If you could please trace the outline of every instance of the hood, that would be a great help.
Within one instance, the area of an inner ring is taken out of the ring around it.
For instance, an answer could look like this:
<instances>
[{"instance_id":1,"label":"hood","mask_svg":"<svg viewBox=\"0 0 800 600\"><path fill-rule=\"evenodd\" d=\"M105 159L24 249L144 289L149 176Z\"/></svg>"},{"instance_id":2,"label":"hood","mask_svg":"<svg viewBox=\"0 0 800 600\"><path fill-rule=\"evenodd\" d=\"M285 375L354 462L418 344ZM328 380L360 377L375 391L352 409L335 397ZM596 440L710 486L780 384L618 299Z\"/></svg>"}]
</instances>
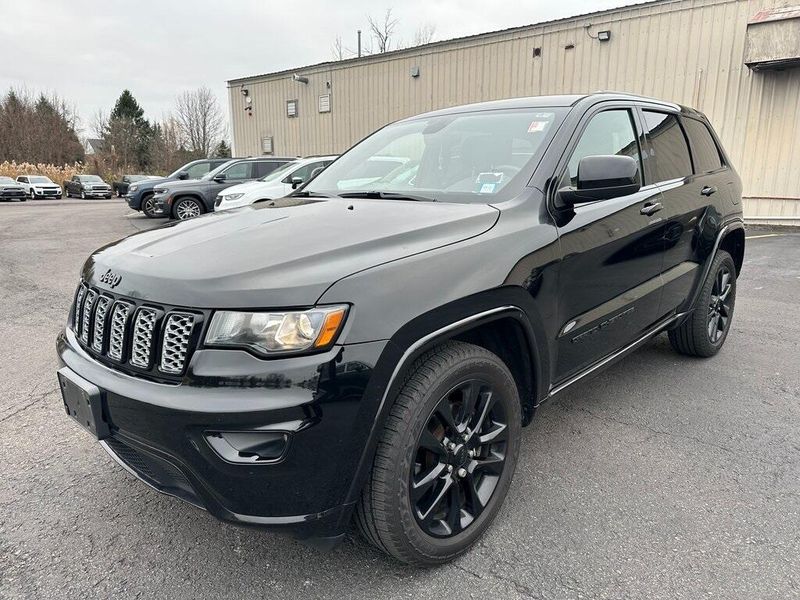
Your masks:
<instances>
[{"instance_id":1,"label":"hood","mask_svg":"<svg viewBox=\"0 0 800 600\"><path fill-rule=\"evenodd\" d=\"M313 305L329 286L348 275L384 263L457 242L486 232L496 223L500 211L488 205L379 200L309 199L288 198L267 204L261 204L173 223L161 228L136 234L98 250L84 265L83 278L102 289L109 288L98 280L108 269L122 278L112 292L165 304L203 308L272 308Z\"/></svg>"},{"instance_id":2,"label":"hood","mask_svg":"<svg viewBox=\"0 0 800 600\"><path fill-rule=\"evenodd\" d=\"M191 188L196 189L201 186L208 185L212 182L208 180L190 179L186 180L169 180L163 183L164 185L157 183L155 187L163 187L169 190L176 190L186 188Z\"/></svg>"},{"instance_id":3,"label":"hood","mask_svg":"<svg viewBox=\"0 0 800 600\"><path fill-rule=\"evenodd\" d=\"M163 184L168 182L179 181L168 177L164 177L162 178L158 178L148 179L130 183L129 186L137 186L137 190L145 188L146 189L151 189L159 184Z\"/></svg>"},{"instance_id":4,"label":"hood","mask_svg":"<svg viewBox=\"0 0 800 600\"><path fill-rule=\"evenodd\" d=\"M257 180L254 180L234 185L224 190L224 194L245 193L256 191L261 187L270 186L270 184Z\"/></svg>"},{"instance_id":5,"label":"hood","mask_svg":"<svg viewBox=\"0 0 800 600\"><path fill-rule=\"evenodd\" d=\"M55 183L51 182L47 182L49 183L33 183L27 184L33 187L38 187L42 188L53 187L59 187L59 185Z\"/></svg>"},{"instance_id":6,"label":"hood","mask_svg":"<svg viewBox=\"0 0 800 600\"><path fill-rule=\"evenodd\" d=\"M23 186L18 183L4 183L0 182L0 189L24 189Z\"/></svg>"}]
</instances>

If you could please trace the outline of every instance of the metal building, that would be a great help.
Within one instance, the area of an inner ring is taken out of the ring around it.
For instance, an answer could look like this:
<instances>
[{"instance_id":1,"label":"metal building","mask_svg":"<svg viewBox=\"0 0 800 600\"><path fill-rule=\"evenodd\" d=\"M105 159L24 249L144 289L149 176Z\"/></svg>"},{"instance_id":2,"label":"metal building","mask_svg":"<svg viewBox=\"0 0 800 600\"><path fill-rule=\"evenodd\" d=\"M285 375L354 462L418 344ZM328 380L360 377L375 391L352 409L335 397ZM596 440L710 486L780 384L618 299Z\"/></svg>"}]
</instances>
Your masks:
<instances>
[{"instance_id":1,"label":"metal building","mask_svg":"<svg viewBox=\"0 0 800 600\"><path fill-rule=\"evenodd\" d=\"M744 213L748 220L800 225L800 7L776 0L659 0L652 2L440 42L387 53L315 65L228 81L234 153L240 156L264 154L299 155L339 153L380 126L400 118L443 107L509 97L616 90L652 96L698 108L709 116L744 181Z\"/></svg>"}]
</instances>

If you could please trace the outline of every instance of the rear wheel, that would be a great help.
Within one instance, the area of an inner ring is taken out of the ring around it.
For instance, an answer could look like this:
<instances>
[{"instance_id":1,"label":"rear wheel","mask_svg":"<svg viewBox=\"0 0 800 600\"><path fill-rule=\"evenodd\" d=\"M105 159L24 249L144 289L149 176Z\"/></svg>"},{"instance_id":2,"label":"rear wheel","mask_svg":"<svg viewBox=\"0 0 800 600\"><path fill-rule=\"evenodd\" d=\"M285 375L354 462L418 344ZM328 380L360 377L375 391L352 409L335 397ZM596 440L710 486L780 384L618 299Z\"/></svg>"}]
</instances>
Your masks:
<instances>
[{"instance_id":1,"label":"rear wheel","mask_svg":"<svg viewBox=\"0 0 800 600\"><path fill-rule=\"evenodd\" d=\"M368 481L357 508L357 522L362 533L371 543L402 562L419 565L434 565L448 561L469 549L491 524L507 493L517 461L521 424L520 400L514 379L501 359L483 348L460 342L450 342L430 351L417 360L386 421Z\"/></svg>"},{"instance_id":2,"label":"rear wheel","mask_svg":"<svg viewBox=\"0 0 800 600\"><path fill-rule=\"evenodd\" d=\"M193 198L181 198L173 205L173 216L179 220L187 220L201 215L204 211L199 201Z\"/></svg>"},{"instance_id":3,"label":"rear wheel","mask_svg":"<svg viewBox=\"0 0 800 600\"><path fill-rule=\"evenodd\" d=\"M141 209L144 215L149 218L154 218L157 216L155 210L155 204L154 199L152 193L143 198L141 205Z\"/></svg>"},{"instance_id":4,"label":"rear wheel","mask_svg":"<svg viewBox=\"0 0 800 600\"><path fill-rule=\"evenodd\" d=\"M674 349L680 353L693 356L708 357L715 355L724 344L732 322L736 291L736 269L733 259L727 251L719 250L715 256L707 279L704 283L693 312L680 326L668 332L670 342Z\"/></svg>"}]
</instances>

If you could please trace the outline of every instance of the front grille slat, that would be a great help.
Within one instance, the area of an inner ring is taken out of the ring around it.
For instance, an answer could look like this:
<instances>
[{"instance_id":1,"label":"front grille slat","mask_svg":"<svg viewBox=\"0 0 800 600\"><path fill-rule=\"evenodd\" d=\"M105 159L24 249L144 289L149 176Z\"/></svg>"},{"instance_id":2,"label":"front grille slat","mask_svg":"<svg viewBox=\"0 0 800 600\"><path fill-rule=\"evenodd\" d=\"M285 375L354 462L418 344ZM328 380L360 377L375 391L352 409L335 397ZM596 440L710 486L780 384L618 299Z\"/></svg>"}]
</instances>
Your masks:
<instances>
[{"instance_id":1,"label":"front grille slat","mask_svg":"<svg viewBox=\"0 0 800 600\"><path fill-rule=\"evenodd\" d=\"M134 321L132 335L130 363L137 367L145 369L150 366L151 356L151 350L153 346L153 339L155 326L158 315L157 310L147 307L138 308Z\"/></svg>"},{"instance_id":2,"label":"front grille slat","mask_svg":"<svg viewBox=\"0 0 800 600\"><path fill-rule=\"evenodd\" d=\"M181 374L184 368L189 349L191 334L194 326L195 316L189 313L170 313L167 318L162 346L161 357L159 368L163 372L175 375Z\"/></svg>"},{"instance_id":3,"label":"front grille slat","mask_svg":"<svg viewBox=\"0 0 800 600\"><path fill-rule=\"evenodd\" d=\"M117 301L112 311L111 322L111 327L109 337L108 356L117 361L122 361L125 348L125 337L128 321L131 311L131 305L126 302L121 301Z\"/></svg>"},{"instance_id":4,"label":"front grille slat","mask_svg":"<svg viewBox=\"0 0 800 600\"><path fill-rule=\"evenodd\" d=\"M92 349L101 354L104 349L104 338L106 321L106 317L108 313L108 309L112 302L112 299L104 295L99 295L96 301L96 305L92 340Z\"/></svg>"},{"instance_id":5,"label":"front grille slat","mask_svg":"<svg viewBox=\"0 0 800 600\"><path fill-rule=\"evenodd\" d=\"M140 300L116 295L101 289L91 288L82 282L76 290L71 327L81 345L93 356L108 366L125 372L131 375L149 378L162 382L179 381L200 338L195 333L199 331L206 316L206 311L145 304Z\"/></svg>"},{"instance_id":6,"label":"front grille slat","mask_svg":"<svg viewBox=\"0 0 800 600\"><path fill-rule=\"evenodd\" d=\"M89 334L91 323L92 311L97 294L96 290L89 289L86 293L84 303L83 301L80 329L80 339L84 344L88 344L89 338Z\"/></svg>"}]
</instances>

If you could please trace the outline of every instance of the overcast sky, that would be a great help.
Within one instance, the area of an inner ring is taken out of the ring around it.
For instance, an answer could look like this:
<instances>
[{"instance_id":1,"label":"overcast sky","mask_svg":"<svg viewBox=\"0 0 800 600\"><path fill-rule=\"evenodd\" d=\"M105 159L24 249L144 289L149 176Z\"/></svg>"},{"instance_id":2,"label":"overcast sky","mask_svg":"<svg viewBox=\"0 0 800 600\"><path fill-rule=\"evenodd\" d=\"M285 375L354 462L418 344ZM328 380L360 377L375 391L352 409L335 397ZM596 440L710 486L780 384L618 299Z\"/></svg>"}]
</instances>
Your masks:
<instances>
[{"instance_id":1,"label":"overcast sky","mask_svg":"<svg viewBox=\"0 0 800 600\"><path fill-rule=\"evenodd\" d=\"M357 29L367 30L367 14L380 18L389 6L398 20L397 37L410 42L420 24L435 25L435 41L563 17L634 3L637 0L522 0L406 0L391 2L360 0L296 0L283 2L259 0L0 0L0 94L12 86L57 93L77 108L84 129L88 132L98 109L109 112L122 89L130 88L150 119L160 119L171 110L176 93L204 85L213 89L227 115L226 80L331 60L333 41L340 35L346 46L355 49Z\"/></svg>"}]
</instances>

